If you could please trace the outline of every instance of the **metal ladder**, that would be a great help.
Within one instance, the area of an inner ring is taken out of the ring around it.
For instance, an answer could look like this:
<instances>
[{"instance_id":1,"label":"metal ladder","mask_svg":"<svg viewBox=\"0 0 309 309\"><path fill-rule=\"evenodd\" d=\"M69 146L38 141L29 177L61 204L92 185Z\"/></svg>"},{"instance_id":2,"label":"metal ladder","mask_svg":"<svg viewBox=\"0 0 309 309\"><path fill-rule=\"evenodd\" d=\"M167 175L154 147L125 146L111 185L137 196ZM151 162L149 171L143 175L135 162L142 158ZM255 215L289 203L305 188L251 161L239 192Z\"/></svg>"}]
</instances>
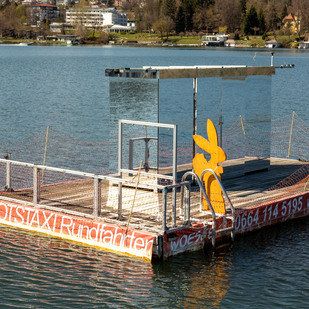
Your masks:
<instances>
[{"instance_id":1,"label":"metal ladder","mask_svg":"<svg viewBox=\"0 0 309 309\"><path fill-rule=\"evenodd\" d=\"M212 216L212 246L215 247L216 245L216 236L219 235L229 234L233 242L235 235L235 209L231 201L228 196L226 191L220 179L212 169L205 169L201 175L201 179L193 172L191 171L185 173L182 178L183 183L189 175L193 176L196 180L200 188L201 192L201 199L200 210L201 212L210 213ZM228 213L227 210L225 215L219 214L215 212L209 199L206 193L205 188L201 180L203 177L206 172L211 172L219 184L222 191L228 202L229 206ZM218 230L216 228L216 223L217 217L223 217L223 228ZM203 195L208 205L211 212L203 211L202 206L202 199ZM230 219L232 223L232 227L226 227L227 219ZM191 211L189 205L189 209L186 213Z\"/></svg>"}]
</instances>

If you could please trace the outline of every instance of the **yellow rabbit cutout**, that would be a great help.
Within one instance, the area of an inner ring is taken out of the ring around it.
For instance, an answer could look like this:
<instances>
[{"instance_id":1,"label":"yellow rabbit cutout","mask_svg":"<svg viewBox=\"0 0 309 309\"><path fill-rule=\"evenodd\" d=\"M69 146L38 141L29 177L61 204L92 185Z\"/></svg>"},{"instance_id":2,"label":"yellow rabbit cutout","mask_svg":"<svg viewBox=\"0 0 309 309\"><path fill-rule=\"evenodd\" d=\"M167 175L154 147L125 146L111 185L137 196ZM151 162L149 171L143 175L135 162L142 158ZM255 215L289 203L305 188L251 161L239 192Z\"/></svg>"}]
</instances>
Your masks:
<instances>
[{"instance_id":1,"label":"yellow rabbit cutout","mask_svg":"<svg viewBox=\"0 0 309 309\"><path fill-rule=\"evenodd\" d=\"M193 159L193 168L195 173L200 177L202 173L205 169L212 169L221 181L221 175L223 172L223 167L217 164L226 161L226 155L222 148L218 146L218 138L216 129L212 121L208 118L207 125L207 130L208 140L198 135L193 135L193 138L196 144L202 149L209 153L211 157L209 161L207 161L204 155L197 153ZM205 186L206 193L216 213L225 214L225 208L223 195L219 184L211 173L207 171L204 175L203 179ZM204 198L203 201L203 210L209 210L208 204Z\"/></svg>"}]
</instances>

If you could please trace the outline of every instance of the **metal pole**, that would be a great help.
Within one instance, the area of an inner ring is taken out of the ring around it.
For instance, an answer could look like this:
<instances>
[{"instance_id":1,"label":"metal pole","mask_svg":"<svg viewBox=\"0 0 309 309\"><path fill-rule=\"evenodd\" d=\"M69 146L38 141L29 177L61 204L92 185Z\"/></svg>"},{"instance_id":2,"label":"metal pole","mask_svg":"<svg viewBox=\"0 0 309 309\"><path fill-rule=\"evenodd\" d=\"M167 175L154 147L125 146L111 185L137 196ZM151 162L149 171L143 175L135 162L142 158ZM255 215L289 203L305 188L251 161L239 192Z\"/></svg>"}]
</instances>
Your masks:
<instances>
[{"instance_id":1,"label":"metal pole","mask_svg":"<svg viewBox=\"0 0 309 309\"><path fill-rule=\"evenodd\" d=\"M6 187L8 190L11 189L12 185L11 180L11 162L6 162ZM11 160L11 155L12 154L8 153L5 158L8 158L6 159Z\"/></svg>"},{"instance_id":2,"label":"metal pole","mask_svg":"<svg viewBox=\"0 0 309 309\"><path fill-rule=\"evenodd\" d=\"M221 100L220 104L221 102L221 107L219 120L220 132L220 138L219 145L222 149L222 141L223 125L223 72L224 68L222 66L221 71Z\"/></svg>"},{"instance_id":3,"label":"metal pole","mask_svg":"<svg viewBox=\"0 0 309 309\"><path fill-rule=\"evenodd\" d=\"M120 119L118 129L118 172L121 179L122 176L122 171L121 173L122 165L122 123ZM122 217L122 184L120 183L118 183L118 219L121 219Z\"/></svg>"},{"instance_id":4,"label":"metal pole","mask_svg":"<svg viewBox=\"0 0 309 309\"><path fill-rule=\"evenodd\" d=\"M175 185L177 182L177 125L174 126L173 135L173 184ZM173 210L172 214L173 218L173 226L176 227L176 189L174 186L173 190L173 194L172 205Z\"/></svg>"},{"instance_id":5,"label":"metal pole","mask_svg":"<svg viewBox=\"0 0 309 309\"><path fill-rule=\"evenodd\" d=\"M118 127L118 174L122 168L122 124L121 120L119 120Z\"/></svg>"},{"instance_id":6,"label":"metal pole","mask_svg":"<svg viewBox=\"0 0 309 309\"><path fill-rule=\"evenodd\" d=\"M129 139L129 169L132 170L133 170L133 159L134 145L134 141L131 139Z\"/></svg>"},{"instance_id":7,"label":"metal pole","mask_svg":"<svg viewBox=\"0 0 309 309\"><path fill-rule=\"evenodd\" d=\"M120 182L118 185L118 219L120 220L122 217L122 185Z\"/></svg>"},{"instance_id":8,"label":"metal pole","mask_svg":"<svg viewBox=\"0 0 309 309\"><path fill-rule=\"evenodd\" d=\"M160 161L159 149L160 145L160 137L159 139L160 133L160 129L161 128L157 127L157 173L159 173ZM157 109L158 107L157 114L157 118L159 124L160 122L160 115L159 110L160 106L159 95L159 88L160 82L159 84L159 79L158 79L157 96L157 102L158 100Z\"/></svg>"},{"instance_id":9,"label":"metal pole","mask_svg":"<svg viewBox=\"0 0 309 309\"><path fill-rule=\"evenodd\" d=\"M190 200L191 184L189 183L188 185L184 186L185 194L185 199L184 203L185 205L184 218L185 224L189 225L190 223Z\"/></svg>"},{"instance_id":10,"label":"metal pole","mask_svg":"<svg viewBox=\"0 0 309 309\"><path fill-rule=\"evenodd\" d=\"M193 78L193 135L196 135L197 133L197 78ZM193 139L193 158L195 155L195 143Z\"/></svg>"},{"instance_id":11,"label":"metal pole","mask_svg":"<svg viewBox=\"0 0 309 309\"><path fill-rule=\"evenodd\" d=\"M40 200L40 169L36 166L34 166L33 173L33 204L39 204Z\"/></svg>"},{"instance_id":12,"label":"metal pole","mask_svg":"<svg viewBox=\"0 0 309 309\"><path fill-rule=\"evenodd\" d=\"M177 180L177 166L178 162L177 157L177 143L178 145L177 136L177 125L174 125L173 134L173 184L176 184Z\"/></svg>"},{"instance_id":13,"label":"metal pole","mask_svg":"<svg viewBox=\"0 0 309 309\"><path fill-rule=\"evenodd\" d=\"M97 177L95 177L94 180L94 207L93 214L96 218L97 217L101 215L101 179L100 179Z\"/></svg>"},{"instance_id":14,"label":"metal pole","mask_svg":"<svg viewBox=\"0 0 309 309\"><path fill-rule=\"evenodd\" d=\"M167 189L165 188L163 188L163 209L162 222L163 232L166 232L167 228L166 222L167 202Z\"/></svg>"}]
</instances>

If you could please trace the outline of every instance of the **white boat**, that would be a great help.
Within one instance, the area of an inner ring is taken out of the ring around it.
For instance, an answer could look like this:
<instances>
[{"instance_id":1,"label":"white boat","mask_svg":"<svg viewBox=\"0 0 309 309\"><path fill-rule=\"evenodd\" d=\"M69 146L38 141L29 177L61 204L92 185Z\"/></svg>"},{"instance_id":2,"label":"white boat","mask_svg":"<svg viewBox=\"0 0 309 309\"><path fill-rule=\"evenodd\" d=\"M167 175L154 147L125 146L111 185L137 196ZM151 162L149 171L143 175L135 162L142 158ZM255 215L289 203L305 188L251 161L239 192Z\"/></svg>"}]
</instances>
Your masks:
<instances>
[{"instance_id":1,"label":"white boat","mask_svg":"<svg viewBox=\"0 0 309 309\"><path fill-rule=\"evenodd\" d=\"M31 42L22 42L18 44L15 45L22 46L28 46L34 43Z\"/></svg>"}]
</instances>

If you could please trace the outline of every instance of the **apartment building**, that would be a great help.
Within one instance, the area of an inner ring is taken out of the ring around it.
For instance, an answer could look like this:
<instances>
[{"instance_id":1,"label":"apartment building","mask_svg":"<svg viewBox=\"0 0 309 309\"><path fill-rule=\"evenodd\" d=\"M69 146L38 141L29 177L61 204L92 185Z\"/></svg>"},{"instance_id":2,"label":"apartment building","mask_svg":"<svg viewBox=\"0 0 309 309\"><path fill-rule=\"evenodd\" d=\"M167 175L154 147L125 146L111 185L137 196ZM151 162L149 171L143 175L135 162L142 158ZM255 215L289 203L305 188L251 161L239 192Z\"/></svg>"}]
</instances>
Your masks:
<instances>
[{"instance_id":1,"label":"apartment building","mask_svg":"<svg viewBox=\"0 0 309 309\"><path fill-rule=\"evenodd\" d=\"M97 7L86 7L82 8L71 8L66 11L66 23L71 25L78 24L82 24L87 27L92 28L96 27L97 28L101 28L110 26L115 25L127 26L127 13L120 13L113 9L109 9Z\"/></svg>"},{"instance_id":2,"label":"apartment building","mask_svg":"<svg viewBox=\"0 0 309 309\"><path fill-rule=\"evenodd\" d=\"M41 21L42 22L46 22L48 20L51 22L56 20L57 19L59 15L59 11L57 7L58 6L53 5L40 3L41 4L36 4L31 7L28 11L28 19L30 24L33 25L40 26Z\"/></svg>"}]
</instances>

